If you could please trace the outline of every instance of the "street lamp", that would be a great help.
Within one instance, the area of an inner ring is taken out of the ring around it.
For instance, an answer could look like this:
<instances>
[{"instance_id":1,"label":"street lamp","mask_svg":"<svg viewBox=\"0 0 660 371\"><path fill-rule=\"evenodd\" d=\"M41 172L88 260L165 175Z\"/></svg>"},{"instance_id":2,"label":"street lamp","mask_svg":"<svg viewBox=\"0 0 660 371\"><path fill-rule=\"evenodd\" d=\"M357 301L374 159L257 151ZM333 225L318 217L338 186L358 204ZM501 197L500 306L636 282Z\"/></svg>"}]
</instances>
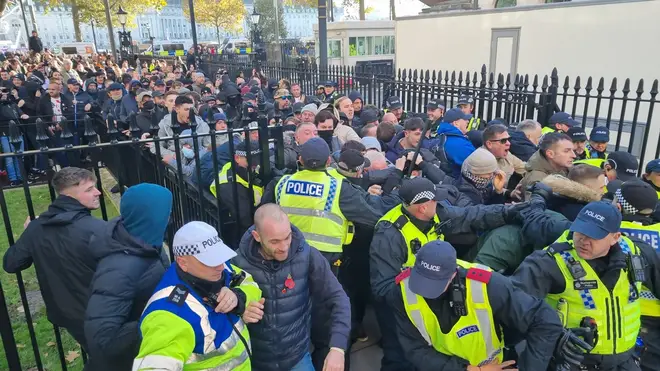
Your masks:
<instances>
[{"instance_id":1,"label":"street lamp","mask_svg":"<svg viewBox=\"0 0 660 371\"><path fill-rule=\"evenodd\" d=\"M127 17L128 13L124 11L122 7L120 5L119 8L116 14L117 14L118 19L123 28L124 32L125 30L125 25L127 21Z\"/></svg>"},{"instance_id":2,"label":"street lamp","mask_svg":"<svg viewBox=\"0 0 660 371\"><path fill-rule=\"evenodd\" d=\"M252 46L252 53L251 53L254 63L257 59L256 57L257 49L257 45L260 41L258 35L257 36L258 29L258 25L260 18L261 15L257 12L256 7L253 9L253 13L250 16L253 28L252 33L252 38L251 42Z\"/></svg>"},{"instance_id":3,"label":"street lamp","mask_svg":"<svg viewBox=\"0 0 660 371\"><path fill-rule=\"evenodd\" d=\"M132 41L131 32L126 30L125 26L127 21L127 17L128 13L120 6L116 14L120 23L122 26L123 31L119 31L120 49L121 59L128 59L132 52Z\"/></svg>"},{"instance_id":4,"label":"street lamp","mask_svg":"<svg viewBox=\"0 0 660 371\"><path fill-rule=\"evenodd\" d=\"M152 56L155 57L154 44L154 38L151 33L151 27L149 23L145 24L145 25L148 32L148 36L150 41L151 46Z\"/></svg>"}]
</instances>

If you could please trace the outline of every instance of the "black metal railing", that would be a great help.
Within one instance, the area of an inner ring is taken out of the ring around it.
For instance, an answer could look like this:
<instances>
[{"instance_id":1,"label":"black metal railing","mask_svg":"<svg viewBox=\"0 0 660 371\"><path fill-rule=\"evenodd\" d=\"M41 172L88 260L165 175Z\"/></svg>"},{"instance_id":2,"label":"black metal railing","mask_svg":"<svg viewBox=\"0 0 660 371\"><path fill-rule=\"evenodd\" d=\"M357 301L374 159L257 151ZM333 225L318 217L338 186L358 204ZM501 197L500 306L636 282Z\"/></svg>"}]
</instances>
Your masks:
<instances>
[{"instance_id":1,"label":"black metal railing","mask_svg":"<svg viewBox=\"0 0 660 371\"><path fill-rule=\"evenodd\" d=\"M206 187L197 186L202 183L200 168L201 156L198 141L210 137L211 145L208 155L212 158L213 174L218 174L222 166L218 161L216 141L221 136L229 137L229 152L234 154L233 141L234 136L249 137L249 132L259 132L259 145L264 154L259 160L260 178L266 181L273 177L273 167L282 167L283 162L282 151L275 149L284 147L281 127L268 127L266 116L262 113L258 119L258 128L248 127L217 131L211 125L209 133L198 133L194 124L190 126L191 134L182 135L180 125L172 125L174 136L158 138L158 125L152 125L150 138L142 139L137 135L132 138L123 137L111 119L104 135L97 135L89 116L84 119L86 144L73 145L76 134L69 131L65 122L64 146L58 147L48 147L51 138L44 134L39 149L0 154L0 161L7 159L17 159L23 180L27 177L24 162L31 161L38 156L46 156L57 163L58 155L65 154L78 159L86 157L79 166L89 168L97 176L97 188L108 190L108 186L103 184L104 174L107 170L117 182L120 192L127 186L143 182L159 184L171 190L174 198L172 214L166 233L165 240L172 256L171 247L175 231L189 221L198 220L204 221L215 227L228 245L237 248L240 237L236 222L237 217L231 210L238 210L237 199L232 206L221 203L219 192L214 197ZM66 371L71 368L63 344L63 335L58 327L54 326L52 336L35 329L35 318L32 314L22 272L14 275L15 283L3 271L0 282L0 334L3 343L4 357L0 357L0 370L51 369L58 367ZM27 209L31 220L37 217L32 197L35 188L24 182L21 189L10 190L0 184L0 206L8 244L7 248L15 243L15 236L21 233L12 228L12 222L16 226L16 215L12 215L10 206L18 202ZM179 140L192 139L195 150L196 171L190 176L184 176L181 166L183 159ZM161 143L172 140L176 149L174 166L162 162L160 153ZM105 220L119 213L115 206L107 201L107 193L102 193L100 203L101 217ZM20 309L10 306L4 289L8 285L17 285L20 301ZM18 125L12 121L9 125L9 141L18 149L23 139ZM26 345L17 343L17 332L27 327L32 354L18 353ZM49 190L49 200L53 201L57 195L49 182L54 173L51 169L45 182ZM57 354L57 365L43 361L45 353ZM38 126L40 132L44 130L44 122L32 123ZM231 180L235 195L236 178L232 176ZM47 343L56 346L56 352L48 349ZM22 190L22 197L17 201L16 193ZM86 359L86 354L81 350L81 358ZM232 160L232 170L237 166Z\"/></svg>"},{"instance_id":2,"label":"black metal railing","mask_svg":"<svg viewBox=\"0 0 660 371\"><path fill-rule=\"evenodd\" d=\"M335 81L339 93L346 95L355 89L361 93L364 103L383 108L388 97L394 95L400 98L406 111L423 113L429 99L439 98L445 101L447 107L455 106L460 95L468 94L475 99L474 114L487 122L495 118L503 118L512 126L525 119L533 119L545 126L553 113L564 110L581 122L586 130L598 125L605 126L611 131L609 151L625 150L639 157L640 171L646 161L660 157L660 128L652 122L658 91L658 79L646 83L642 78L636 82L626 78L622 85L616 77L607 83L604 78L560 77L556 68L547 75L512 74L496 74L488 71L485 65L478 71L459 71L396 69L385 66L322 66L306 63L290 64L245 62L218 55L206 57L201 65L204 70L212 74L221 69L229 71L232 76L239 71L250 72L256 68L270 78L300 83L303 91L308 94L313 94L317 86L327 80Z\"/></svg>"}]
</instances>

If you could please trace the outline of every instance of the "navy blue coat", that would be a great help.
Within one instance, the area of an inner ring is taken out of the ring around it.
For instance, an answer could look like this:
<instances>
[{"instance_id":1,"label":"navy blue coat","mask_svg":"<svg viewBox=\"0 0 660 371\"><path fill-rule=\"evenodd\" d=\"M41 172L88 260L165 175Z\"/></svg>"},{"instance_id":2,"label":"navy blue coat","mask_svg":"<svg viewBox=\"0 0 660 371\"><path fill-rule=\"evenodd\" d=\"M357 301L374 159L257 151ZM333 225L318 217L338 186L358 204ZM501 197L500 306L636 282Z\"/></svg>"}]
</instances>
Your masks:
<instances>
[{"instance_id":1,"label":"navy blue coat","mask_svg":"<svg viewBox=\"0 0 660 371\"><path fill-rule=\"evenodd\" d=\"M129 370L138 351L140 342L138 327L140 316L158 283L170 265L169 261L162 248L150 245L131 235L125 228L121 218L116 218L109 222L107 228L90 239L90 249L99 261L90 289L90 296L86 312L84 328L90 354L95 360L95 370Z\"/></svg>"},{"instance_id":2,"label":"navy blue coat","mask_svg":"<svg viewBox=\"0 0 660 371\"><path fill-rule=\"evenodd\" d=\"M538 150L538 147L535 145L526 137L524 132L509 130L510 140L510 152L523 161L527 162L532 155Z\"/></svg>"},{"instance_id":3,"label":"navy blue coat","mask_svg":"<svg viewBox=\"0 0 660 371\"><path fill-rule=\"evenodd\" d=\"M313 304L325 307L331 315L330 322L329 346L346 349L350 332L351 314L349 301L341 286L331 271L328 262L319 251L309 246L300 231L291 224L292 238L288 258L282 262L265 260L259 252L260 244L255 241L251 233L254 227L247 231L241 240L239 249L232 263L251 274L261 289L265 300L264 317L258 323L248 325L252 346L252 371L288 371L300 361L310 348L311 313ZM283 285L289 276L294 280L295 286L290 290Z\"/></svg>"}]
</instances>

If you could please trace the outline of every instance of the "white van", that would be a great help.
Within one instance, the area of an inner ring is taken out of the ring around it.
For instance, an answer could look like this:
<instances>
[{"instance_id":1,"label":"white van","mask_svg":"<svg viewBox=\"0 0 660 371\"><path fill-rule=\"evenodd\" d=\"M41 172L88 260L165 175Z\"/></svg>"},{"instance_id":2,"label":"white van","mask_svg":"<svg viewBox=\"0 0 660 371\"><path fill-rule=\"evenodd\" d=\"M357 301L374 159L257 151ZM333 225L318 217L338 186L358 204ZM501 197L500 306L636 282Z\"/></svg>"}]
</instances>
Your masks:
<instances>
[{"instance_id":1,"label":"white van","mask_svg":"<svg viewBox=\"0 0 660 371\"><path fill-rule=\"evenodd\" d=\"M81 42L75 42L73 43L66 43L58 44L53 47L53 51L57 54L62 53L68 55L76 55L90 56L93 54L97 53L96 49L93 43Z\"/></svg>"}]
</instances>

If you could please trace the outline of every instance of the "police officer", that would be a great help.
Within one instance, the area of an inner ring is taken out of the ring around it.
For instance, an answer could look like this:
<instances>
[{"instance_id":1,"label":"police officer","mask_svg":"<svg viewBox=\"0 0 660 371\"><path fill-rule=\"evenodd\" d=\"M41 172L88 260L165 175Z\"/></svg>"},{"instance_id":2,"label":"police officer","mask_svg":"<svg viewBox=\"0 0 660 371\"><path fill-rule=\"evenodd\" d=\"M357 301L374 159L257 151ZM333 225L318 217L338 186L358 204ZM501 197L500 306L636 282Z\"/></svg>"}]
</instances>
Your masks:
<instances>
[{"instance_id":1,"label":"police officer","mask_svg":"<svg viewBox=\"0 0 660 371\"><path fill-rule=\"evenodd\" d=\"M320 251L331 264L336 275L340 265L343 246L351 243L354 232L354 223L363 225L370 228L374 226L381 215L367 203L365 191L347 181L335 170L326 168L330 162L330 149L323 139L316 137L310 139L301 146L299 161L304 169L281 178L275 187L275 199L289 217L293 225L300 229L308 243Z\"/></svg>"},{"instance_id":2,"label":"police officer","mask_svg":"<svg viewBox=\"0 0 660 371\"><path fill-rule=\"evenodd\" d=\"M505 361L505 339L502 329L506 328L506 335L515 334L515 340L526 340L525 350L518 359L518 368L522 370L545 370L553 354L557 340L562 333L562 326L557 316L549 305L514 287L510 280L484 266L457 260L455 248L445 241L433 241L426 244L419 250L415 264L397 276L393 303L399 339L406 356L419 371L448 370L488 371L501 370L513 365L516 361Z\"/></svg>"},{"instance_id":3,"label":"police officer","mask_svg":"<svg viewBox=\"0 0 660 371\"><path fill-rule=\"evenodd\" d=\"M458 98L457 106L464 114L469 115L473 115L474 105L474 98L467 95L463 95ZM467 130L468 132L474 130L483 130L482 124L482 120L477 117L473 116L468 123Z\"/></svg>"},{"instance_id":4,"label":"police officer","mask_svg":"<svg viewBox=\"0 0 660 371\"><path fill-rule=\"evenodd\" d=\"M609 140L610 140L610 132L608 128L600 126L595 126L590 133L589 142L586 147L588 158L597 159L607 159L607 153L606 153Z\"/></svg>"},{"instance_id":5,"label":"police officer","mask_svg":"<svg viewBox=\"0 0 660 371\"><path fill-rule=\"evenodd\" d=\"M426 133L427 135L434 136L436 135L437 129L440 124L441 120L444 115L445 109L445 103L437 98L429 100L426 106L427 113L428 119L431 123L429 132Z\"/></svg>"},{"instance_id":6,"label":"police officer","mask_svg":"<svg viewBox=\"0 0 660 371\"><path fill-rule=\"evenodd\" d=\"M263 185L258 175L258 167L260 163L259 156L261 152L258 142L254 141L250 142L250 160L248 163L248 147L246 142L242 141L235 146L234 156L233 160L226 163L219 172L217 178L210 186L210 191L215 197L219 197L221 205L227 208L239 224L240 230L240 235L252 225L252 212L251 204L255 206L259 205L264 192ZM234 180L236 184L236 194L234 194ZM250 190L250 180L252 183L252 190Z\"/></svg>"},{"instance_id":7,"label":"police officer","mask_svg":"<svg viewBox=\"0 0 660 371\"><path fill-rule=\"evenodd\" d=\"M235 252L223 243L215 229L206 223L194 221L183 226L174 236L173 247L175 262L163 276L142 315L140 322L142 341L139 352L133 364L134 371L159 370L205 369L247 371L251 369L250 358L249 334L245 323L256 323L263 315L263 302L260 289L248 273L230 264L229 260L236 256Z\"/></svg>"},{"instance_id":8,"label":"police officer","mask_svg":"<svg viewBox=\"0 0 660 371\"><path fill-rule=\"evenodd\" d=\"M657 200L655 191L650 185L639 180L631 180L622 183L617 190L610 189L614 196L614 202L622 213L621 232L626 236L640 240L648 244L657 251L660 246L660 224L651 216L657 205ZM641 343L637 345L644 350L641 356L641 366L643 370L655 370L660 361L660 301L643 285L640 297L642 328L640 333Z\"/></svg>"},{"instance_id":9,"label":"police officer","mask_svg":"<svg viewBox=\"0 0 660 371\"><path fill-rule=\"evenodd\" d=\"M641 298L647 290L657 297L660 287L660 277L657 273L658 258L653 249L640 241L633 242L630 238L620 235L622 215L613 203L605 201L590 202L581 210L576 219L558 239L544 250L535 252L526 258L512 277L516 285L535 297L544 298L558 313L564 327L572 329L590 330L589 342L595 346L581 363L572 363L570 370L640 370L633 357L640 327Z\"/></svg>"},{"instance_id":10,"label":"police officer","mask_svg":"<svg viewBox=\"0 0 660 371\"><path fill-rule=\"evenodd\" d=\"M572 127L581 126L580 123L573 119L571 115L565 112L557 112L551 116L548 122L548 125L542 129L542 135L553 132L557 131L565 133Z\"/></svg>"},{"instance_id":11,"label":"police officer","mask_svg":"<svg viewBox=\"0 0 660 371\"><path fill-rule=\"evenodd\" d=\"M647 164L645 169L645 173L642 175L642 179L646 182L653 187L656 192L659 200L660 198L660 159L654 159Z\"/></svg>"},{"instance_id":12,"label":"police officer","mask_svg":"<svg viewBox=\"0 0 660 371\"><path fill-rule=\"evenodd\" d=\"M589 154L586 150L586 146L587 136L585 130L579 126L572 127L565 133L572 139L573 145L573 149L576 155L574 163L585 163L579 161L587 159Z\"/></svg>"},{"instance_id":13,"label":"police officer","mask_svg":"<svg viewBox=\"0 0 660 371\"><path fill-rule=\"evenodd\" d=\"M446 229L457 235L463 233L472 233L476 230L494 229L513 219L515 211L502 205L485 206L481 205L463 208L448 206L437 203L441 200L439 191L430 179L417 177L403 182L398 193L403 202L392 209L381 218L376 226L370 249L370 279L375 302L374 307L381 332L383 352L382 369L412 370L412 365L407 363L391 324L394 320L391 306L392 294L396 289L395 278L402 270L413 266L415 262L415 255L422 246L431 241L444 239L442 232Z\"/></svg>"},{"instance_id":14,"label":"police officer","mask_svg":"<svg viewBox=\"0 0 660 371\"><path fill-rule=\"evenodd\" d=\"M403 105L400 98L396 96L391 96L385 101L385 106L384 113L392 112L396 118L398 124L403 126L403 122L408 118L408 112L403 111Z\"/></svg>"},{"instance_id":15,"label":"police officer","mask_svg":"<svg viewBox=\"0 0 660 371\"><path fill-rule=\"evenodd\" d=\"M334 105L335 100L339 97L340 97L340 94L335 90L336 88L336 83L332 81L329 80L325 82L323 87L324 91L323 92L323 96L321 100L324 103L328 103L332 105Z\"/></svg>"}]
</instances>

